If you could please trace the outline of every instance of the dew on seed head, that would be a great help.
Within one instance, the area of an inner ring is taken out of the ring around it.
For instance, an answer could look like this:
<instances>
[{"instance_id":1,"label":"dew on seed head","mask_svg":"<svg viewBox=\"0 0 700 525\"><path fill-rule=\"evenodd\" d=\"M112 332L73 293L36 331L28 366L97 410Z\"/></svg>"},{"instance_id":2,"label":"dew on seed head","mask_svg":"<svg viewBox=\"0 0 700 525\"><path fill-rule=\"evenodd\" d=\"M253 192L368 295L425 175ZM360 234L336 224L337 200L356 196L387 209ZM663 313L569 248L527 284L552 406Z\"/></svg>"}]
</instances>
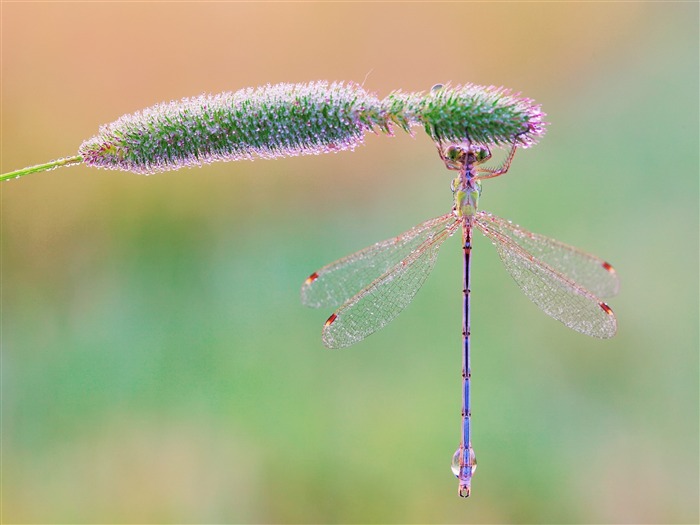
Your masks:
<instances>
[{"instance_id":1,"label":"dew on seed head","mask_svg":"<svg viewBox=\"0 0 700 525\"><path fill-rule=\"evenodd\" d=\"M468 85L454 87L437 85L427 94L394 92L381 101L357 84L347 83L312 82L307 84L279 84L190 98L158 104L101 126L98 135L84 142L78 150L86 164L99 167L149 173L219 161L263 159L351 150L363 143L364 132L393 134L394 124L409 132L412 126L423 125L435 139L463 141L466 129L470 129L470 138L480 143L496 145L515 142L526 147L535 143L545 130L544 115L538 105L503 88Z\"/></svg>"}]
</instances>

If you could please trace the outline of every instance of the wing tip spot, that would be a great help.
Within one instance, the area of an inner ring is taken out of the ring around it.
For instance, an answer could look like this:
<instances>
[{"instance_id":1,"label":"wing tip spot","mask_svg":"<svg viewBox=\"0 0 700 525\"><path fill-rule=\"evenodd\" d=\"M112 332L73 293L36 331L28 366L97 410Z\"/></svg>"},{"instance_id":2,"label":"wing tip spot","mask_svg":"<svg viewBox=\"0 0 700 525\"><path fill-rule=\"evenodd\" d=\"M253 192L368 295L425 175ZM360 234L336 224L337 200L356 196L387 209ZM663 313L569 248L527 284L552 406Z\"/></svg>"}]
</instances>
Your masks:
<instances>
[{"instance_id":1,"label":"wing tip spot","mask_svg":"<svg viewBox=\"0 0 700 525\"><path fill-rule=\"evenodd\" d=\"M600 302L599 305L604 312L609 315L614 315L612 310L606 303Z\"/></svg>"},{"instance_id":2,"label":"wing tip spot","mask_svg":"<svg viewBox=\"0 0 700 525\"><path fill-rule=\"evenodd\" d=\"M602 262L602 267L607 271L612 274L614 274L617 272L616 271L612 265L605 261Z\"/></svg>"},{"instance_id":3,"label":"wing tip spot","mask_svg":"<svg viewBox=\"0 0 700 525\"><path fill-rule=\"evenodd\" d=\"M327 320L324 325L324 327L327 327L331 325L337 318L337 314L333 313Z\"/></svg>"},{"instance_id":4,"label":"wing tip spot","mask_svg":"<svg viewBox=\"0 0 700 525\"><path fill-rule=\"evenodd\" d=\"M315 272L309 276L305 281L305 285L309 285L319 278L319 276L317 272Z\"/></svg>"}]
</instances>

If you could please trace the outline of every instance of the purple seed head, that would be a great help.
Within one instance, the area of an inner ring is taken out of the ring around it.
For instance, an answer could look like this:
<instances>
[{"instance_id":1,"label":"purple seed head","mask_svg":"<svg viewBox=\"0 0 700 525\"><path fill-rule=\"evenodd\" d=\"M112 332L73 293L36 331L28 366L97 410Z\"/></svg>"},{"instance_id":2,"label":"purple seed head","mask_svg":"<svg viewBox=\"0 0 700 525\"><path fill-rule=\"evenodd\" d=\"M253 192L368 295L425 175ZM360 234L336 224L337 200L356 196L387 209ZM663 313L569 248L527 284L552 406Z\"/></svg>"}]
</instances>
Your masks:
<instances>
[{"instance_id":1,"label":"purple seed head","mask_svg":"<svg viewBox=\"0 0 700 525\"><path fill-rule=\"evenodd\" d=\"M280 84L213 95L205 95L157 105L119 119L112 123L101 127L98 135L84 142L78 149L86 164L106 168L123 170L146 174L219 161L294 156L352 149L363 142L364 133L377 124L366 116L367 108L379 107L379 100L355 84L315 82L306 84Z\"/></svg>"},{"instance_id":2,"label":"purple seed head","mask_svg":"<svg viewBox=\"0 0 700 525\"><path fill-rule=\"evenodd\" d=\"M470 141L487 145L508 145L514 143L526 147L534 144L545 131L544 113L532 100L520 97L503 88L468 85L454 87L444 86L426 93L393 93L381 101L357 84L330 83L321 81L304 84L280 84L191 98L160 104L121 118L110 124L101 127L98 135L84 142L79 149L79 154L87 165L146 174L219 161L317 154L352 149L363 142L365 132L370 131L392 134L394 125L409 133L413 126L421 125L434 140L445 142Z\"/></svg>"},{"instance_id":3,"label":"purple seed head","mask_svg":"<svg viewBox=\"0 0 700 525\"><path fill-rule=\"evenodd\" d=\"M409 93L395 92L382 101L385 111L393 117L412 125L421 124L433 139L445 142L458 142L466 140L487 145L509 145L515 143L523 147L533 146L544 133L546 124L542 119L545 115L538 104L531 100L512 93L506 88L490 86L486 87L469 84L461 86L445 86L434 89L427 93Z\"/></svg>"}]
</instances>

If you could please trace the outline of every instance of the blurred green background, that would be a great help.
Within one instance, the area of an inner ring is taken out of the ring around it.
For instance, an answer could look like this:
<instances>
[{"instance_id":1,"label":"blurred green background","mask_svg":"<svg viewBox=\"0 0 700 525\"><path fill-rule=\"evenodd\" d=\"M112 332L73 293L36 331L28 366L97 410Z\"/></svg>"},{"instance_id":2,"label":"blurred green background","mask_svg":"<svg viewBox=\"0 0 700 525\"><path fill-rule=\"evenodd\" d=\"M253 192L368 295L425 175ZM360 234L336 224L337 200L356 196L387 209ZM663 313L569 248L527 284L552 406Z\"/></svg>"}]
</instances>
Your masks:
<instances>
[{"instance_id":1,"label":"blurred green background","mask_svg":"<svg viewBox=\"0 0 700 525\"><path fill-rule=\"evenodd\" d=\"M426 135L368 136L362 149L326 156L221 164L149 177L76 167L2 183L2 517L4 522L441 523L698 523L698 3L382 3L378 4L2 3L2 171L70 155L105 122L161 101L276 82L353 79L383 98L392 90L420 91L444 81L505 85L541 102L551 124L539 146L518 152L509 175L485 183L482 208L609 259L621 274L622 294L610 302L619 318L619 335L608 342L587 338L546 317L521 294L484 238L476 237L473 276L473 439L479 465L470 500L461 500L448 464L460 438L460 253L458 240L447 241L434 272L413 304L392 325L349 350L329 351L321 346L320 328L330 312L306 310L299 302L299 287L308 274L326 263L449 210L449 178Z\"/></svg>"}]
</instances>

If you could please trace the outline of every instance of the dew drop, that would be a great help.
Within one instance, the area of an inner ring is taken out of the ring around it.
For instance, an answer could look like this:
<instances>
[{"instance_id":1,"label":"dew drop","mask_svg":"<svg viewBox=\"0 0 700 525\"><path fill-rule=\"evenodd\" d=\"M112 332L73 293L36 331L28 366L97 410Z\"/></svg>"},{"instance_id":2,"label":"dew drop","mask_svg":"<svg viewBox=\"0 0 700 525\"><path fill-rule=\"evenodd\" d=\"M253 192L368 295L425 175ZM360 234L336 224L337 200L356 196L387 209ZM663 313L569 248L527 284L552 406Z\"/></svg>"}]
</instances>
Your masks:
<instances>
[{"instance_id":1,"label":"dew drop","mask_svg":"<svg viewBox=\"0 0 700 525\"><path fill-rule=\"evenodd\" d=\"M451 465L451 469L453 473L456 477L459 477L460 469L460 457L461 447L459 447L454 454L452 460ZM469 477L473 476L476 470L477 463L476 462L474 450L470 446L469 451L469 462L471 466L471 472L469 473Z\"/></svg>"}]
</instances>

